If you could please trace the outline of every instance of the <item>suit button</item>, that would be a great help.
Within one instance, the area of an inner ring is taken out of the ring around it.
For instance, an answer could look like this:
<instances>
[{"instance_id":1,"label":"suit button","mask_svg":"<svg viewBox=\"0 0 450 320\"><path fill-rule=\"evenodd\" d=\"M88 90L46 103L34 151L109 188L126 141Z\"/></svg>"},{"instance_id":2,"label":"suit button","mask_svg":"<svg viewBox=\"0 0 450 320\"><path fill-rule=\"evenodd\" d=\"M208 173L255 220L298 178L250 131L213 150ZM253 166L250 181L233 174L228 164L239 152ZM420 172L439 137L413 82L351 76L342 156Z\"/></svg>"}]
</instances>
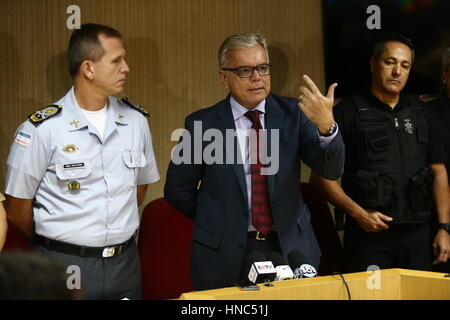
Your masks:
<instances>
[{"instance_id":1,"label":"suit button","mask_svg":"<svg viewBox=\"0 0 450 320\"><path fill-rule=\"evenodd\" d=\"M243 244L239 244L239 249L243 250L245 246Z\"/></svg>"}]
</instances>

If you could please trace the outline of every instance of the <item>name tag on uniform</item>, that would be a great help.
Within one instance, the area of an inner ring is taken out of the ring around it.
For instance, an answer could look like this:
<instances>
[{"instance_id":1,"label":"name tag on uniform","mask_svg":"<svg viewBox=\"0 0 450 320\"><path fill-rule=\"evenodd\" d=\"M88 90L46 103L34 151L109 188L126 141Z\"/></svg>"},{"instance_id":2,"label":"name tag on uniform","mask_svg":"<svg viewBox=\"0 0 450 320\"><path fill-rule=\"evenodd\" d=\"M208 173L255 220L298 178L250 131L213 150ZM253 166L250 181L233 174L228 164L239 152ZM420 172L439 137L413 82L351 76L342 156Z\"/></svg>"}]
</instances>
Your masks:
<instances>
[{"instance_id":1,"label":"name tag on uniform","mask_svg":"<svg viewBox=\"0 0 450 320\"><path fill-rule=\"evenodd\" d=\"M15 142L23 146L28 147L31 141L31 135L28 134L24 132L20 131L19 130L16 136L15 141Z\"/></svg>"},{"instance_id":2,"label":"name tag on uniform","mask_svg":"<svg viewBox=\"0 0 450 320\"><path fill-rule=\"evenodd\" d=\"M63 166L64 170L76 169L83 168L85 167L85 163L83 161L82 163L78 163L64 164Z\"/></svg>"}]
</instances>

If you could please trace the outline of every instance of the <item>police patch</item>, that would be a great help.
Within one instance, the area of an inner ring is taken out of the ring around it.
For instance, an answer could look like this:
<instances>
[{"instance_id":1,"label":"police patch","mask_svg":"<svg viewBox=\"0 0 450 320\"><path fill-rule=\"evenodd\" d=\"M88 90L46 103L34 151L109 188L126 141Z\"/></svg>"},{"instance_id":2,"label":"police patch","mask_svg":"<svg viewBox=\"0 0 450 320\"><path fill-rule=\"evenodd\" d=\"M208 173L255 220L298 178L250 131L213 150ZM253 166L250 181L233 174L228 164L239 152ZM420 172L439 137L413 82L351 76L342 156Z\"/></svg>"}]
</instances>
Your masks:
<instances>
[{"instance_id":1,"label":"police patch","mask_svg":"<svg viewBox=\"0 0 450 320\"><path fill-rule=\"evenodd\" d=\"M48 106L35 112L28 117L30 121L31 122L36 126L37 126L44 121L57 114L62 111L62 106L56 105L50 105Z\"/></svg>"},{"instance_id":2,"label":"police patch","mask_svg":"<svg viewBox=\"0 0 450 320\"><path fill-rule=\"evenodd\" d=\"M144 116L149 117L149 114L144 108L128 99L127 97L123 97L119 99L119 104L120 102L123 106L124 105L128 106L138 111L144 115Z\"/></svg>"},{"instance_id":3,"label":"police patch","mask_svg":"<svg viewBox=\"0 0 450 320\"><path fill-rule=\"evenodd\" d=\"M404 126L405 130L408 134L412 134L414 133L414 129L413 124L412 124L410 119L404 119Z\"/></svg>"}]
</instances>

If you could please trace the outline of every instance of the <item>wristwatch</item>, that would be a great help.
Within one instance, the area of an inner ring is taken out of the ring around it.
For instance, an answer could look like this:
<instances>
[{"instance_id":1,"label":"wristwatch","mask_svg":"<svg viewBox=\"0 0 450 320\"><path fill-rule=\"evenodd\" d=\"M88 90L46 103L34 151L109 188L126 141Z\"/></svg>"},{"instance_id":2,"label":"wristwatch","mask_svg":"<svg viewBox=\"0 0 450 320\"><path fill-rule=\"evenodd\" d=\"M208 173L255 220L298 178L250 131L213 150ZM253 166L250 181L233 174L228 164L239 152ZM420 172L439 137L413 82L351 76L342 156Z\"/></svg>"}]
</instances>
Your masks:
<instances>
[{"instance_id":1,"label":"wristwatch","mask_svg":"<svg viewBox=\"0 0 450 320\"><path fill-rule=\"evenodd\" d=\"M321 134L320 132L320 136L324 137L328 137L333 135L336 131L338 127L337 123L334 123L330 128L328 132L324 134Z\"/></svg>"},{"instance_id":2,"label":"wristwatch","mask_svg":"<svg viewBox=\"0 0 450 320\"><path fill-rule=\"evenodd\" d=\"M441 223L443 224L439 224L440 228L440 229L444 229L445 230L450 234L450 223Z\"/></svg>"}]
</instances>

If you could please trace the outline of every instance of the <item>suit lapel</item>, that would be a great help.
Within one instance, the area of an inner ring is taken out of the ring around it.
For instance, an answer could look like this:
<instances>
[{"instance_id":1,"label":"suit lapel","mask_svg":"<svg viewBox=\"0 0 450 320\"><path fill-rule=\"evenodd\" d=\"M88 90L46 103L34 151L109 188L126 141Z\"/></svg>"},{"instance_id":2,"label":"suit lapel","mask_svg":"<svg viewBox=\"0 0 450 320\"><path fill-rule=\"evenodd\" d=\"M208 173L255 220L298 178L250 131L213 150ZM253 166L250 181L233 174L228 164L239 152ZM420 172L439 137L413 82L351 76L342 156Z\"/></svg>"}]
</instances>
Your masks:
<instances>
[{"instance_id":1,"label":"suit lapel","mask_svg":"<svg viewBox=\"0 0 450 320\"><path fill-rule=\"evenodd\" d=\"M283 119L283 114L282 110L276 100L275 100L270 93L266 100L265 111L265 127L267 130L267 147L269 152L267 154L271 156L272 158L279 155L272 154L271 149L272 151L271 140L272 130L275 129L281 130ZM268 175L267 177L269 197L273 199L275 183L275 179L276 175ZM279 132L279 137L281 136L281 132ZM279 143L279 141L276 142Z\"/></svg>"},{"instance_id":2,"label":"suit lapel","mask_svg":"<svg viewBox=\"0 0 450 320\"><path fill-rule=\"evenodd\" d=\"M224 149L225 159L226 163L230 163L238 181L239 185L247 203L248 199L243 163L240 152L239 143L236 135L233 136L233 144L227 145L226 140L227 135L226 133L227 129L232 129L235 134L235 123L234 121L230 103L230 97L228 96L219 106L219 110L217 114L218 120L217 128L222 132L224 139ZM227 146L229 148L234 148L232 153L231 150L227 150Z\"/></svg>"}]
</instances>

